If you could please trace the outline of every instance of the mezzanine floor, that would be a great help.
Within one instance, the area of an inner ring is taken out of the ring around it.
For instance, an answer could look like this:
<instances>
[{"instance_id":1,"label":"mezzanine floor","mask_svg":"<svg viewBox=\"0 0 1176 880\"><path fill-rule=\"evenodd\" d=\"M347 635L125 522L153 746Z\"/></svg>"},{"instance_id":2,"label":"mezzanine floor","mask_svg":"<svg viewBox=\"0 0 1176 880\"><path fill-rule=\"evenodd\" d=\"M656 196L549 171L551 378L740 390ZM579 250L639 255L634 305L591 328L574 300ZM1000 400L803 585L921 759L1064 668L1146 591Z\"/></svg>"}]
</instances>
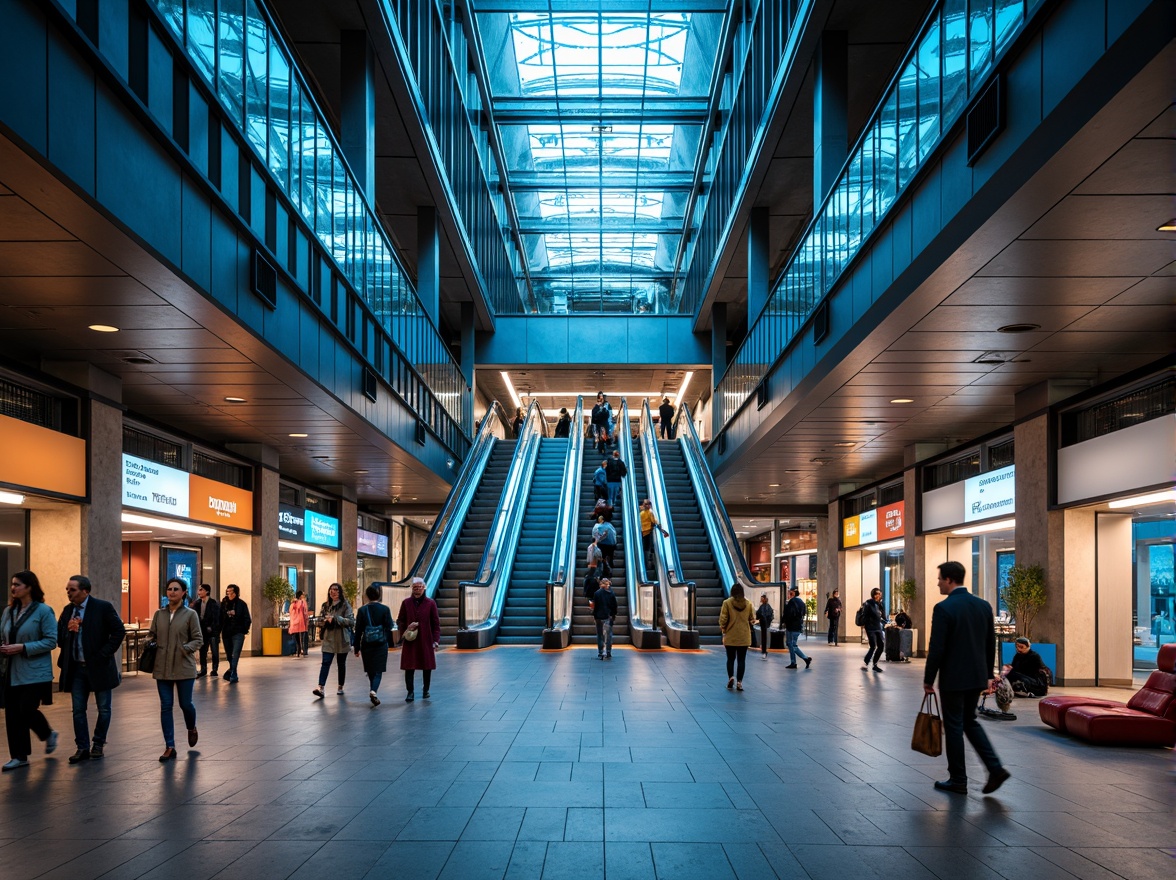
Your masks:
<instances>
[{"instance_id":1,"label":"mezzanine floor","mask_svg":"<svg viewBox=\"0 0 1176 880\"><path fill-rule=\"evenodd\" d=\"M1176 793L1171 752L1093 748L1057 735L1038 722L1035 707L1018 701L1019 721L990 725L990 735L1014 777L993 797L978 794L985 773L968 750L974 792L966 797L933 791L931 781L945 776L945 762L909 751L910 728L920 700L921 663L889 664L882 675L861 671L859 645L831 648L811 638L812 670L785 671L786 655L749 656L745 693L728 691L720 652L646 654L620 647L611 662L600 662L590 648L548 655L529 648L497 648L473 655L443 650L429 699L406 705L394 655L378 709L367 703L367 683L352 657L346 696L313 700L318 657L243 659L240 685L202 679L195 685L200 745L161 767L157 696L148 677L130 677L115 694L114 720L105 760L68 766L73 747L67 697L60 694L48 713L62 744L49 758L37 744L31 767L0 776L0 878L100 878L463 878L857 878L1171 878L1176 870Z\"/></svg>"}]
</instances>

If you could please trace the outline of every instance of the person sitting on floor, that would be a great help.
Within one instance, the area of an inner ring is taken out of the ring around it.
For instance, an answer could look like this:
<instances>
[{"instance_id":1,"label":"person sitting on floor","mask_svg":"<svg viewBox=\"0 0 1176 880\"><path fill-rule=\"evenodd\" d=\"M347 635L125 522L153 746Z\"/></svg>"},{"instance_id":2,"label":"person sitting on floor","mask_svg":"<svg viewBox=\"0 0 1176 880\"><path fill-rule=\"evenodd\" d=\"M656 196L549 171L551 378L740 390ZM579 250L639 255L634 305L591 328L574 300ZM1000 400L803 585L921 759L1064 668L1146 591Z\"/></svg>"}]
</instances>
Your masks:
<instances>
[{"instance_id":1,"label":"person sitting on floor","mask_svg":"<svg viewBox=\"0 0 1176 880\"><path fill-rule=\"evenodd\" d=\"M1032 650L1030 639L1019 636L1015 641L1015 654L1012 659L1012 664L1003 666L1001 677L1009 682L1015 695L1041 697L1046 695L1051 678L1050 673L1039 654Z\"/></svg>"}]
</instances>

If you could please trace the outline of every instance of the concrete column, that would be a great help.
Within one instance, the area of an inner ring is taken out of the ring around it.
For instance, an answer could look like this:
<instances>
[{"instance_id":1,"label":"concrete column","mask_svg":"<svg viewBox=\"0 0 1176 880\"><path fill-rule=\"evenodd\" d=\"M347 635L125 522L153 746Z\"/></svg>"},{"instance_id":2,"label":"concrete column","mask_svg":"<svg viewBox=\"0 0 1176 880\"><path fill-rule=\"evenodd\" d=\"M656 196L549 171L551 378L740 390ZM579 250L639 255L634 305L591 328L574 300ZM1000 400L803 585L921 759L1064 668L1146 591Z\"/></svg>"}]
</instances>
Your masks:
<instances>
[{"instance_id":1,"label":"concrete column","mask_svg":"<svg viewBox=\"0 0 1176 880\"><path fill-rule=\"evenodd\" d=\"M361 189L370 204L375 204L375 76L374 53L365 31L341 31L341 69L340 140L342 149Z\"/></svg>"},{"instance_id":2,"label":"concrete column","mask_svg":"<svg viewBox=\"0 0 1176 880\"><path fill-rule=\"evenodd\" d=\"M769 242L770 215L768 207L755 207L751 209L747 230L747 293L748 327L752 325L766 303L769 295L769 277L770 265Z\"/></svg>"},{"instance_id":3,"label":"concrete column","mask_svg":"<svg viewBox=\"0 0 1176 880\"><path fill-rule=\"evenodd\" d=\"M80 552L81 572L90 578L94 586L93 595L115 603L117 608L121 602L121 571L122 443L123 413L120 407L94 400L90 401L90 434L88 448L90 483L90 504L82 506Z\"/></svg>"},{"instance_id":4,"label":"concrete column","mask_svg":"<svg viewBox=\"0 0 1176 880\"><path fill-rule=\"evenodd\" d=\"M473 302L462 302L460 315L461 323L461 371L466 383L466 391L462 407L462 425L468 431L473 432L474 414L475 360L476 313Z\"/></svg>"},{"instance_id":5,"label":"concrete column","mask_svg":"<svg viewBox=\"0 0 1176 880\"><path fill-rule=\"evenodd\" d=\"M419 206L417 216L417 266L418 270L417 285L417 294L426 312L435 324L439 324L439 266L440 234L437 210L434 206Z\"/></svg>"},{"instance_id":6,"label":"concrete column","mask_svg":"<svg viewBox=\"0 0 1176 880\"><path fill-rule=\"evenodd\" d=\"M849 141L847 113L848 97L848 33L841 31L827 31L822 34L814 59L814 158L813 162L814 210L818 209L834 183L847 158Z\"/></svg>"},{"instance_id":7,"label":"concrete column","mask_svg":"<svg viewBox=\"0 0 1176 880\"><path fill-rule=\"evenodd\" d=\"M711 347L712 351L712 391L715 391L727 365L727 308L726 303L715 303L712 307ZM722 401L712 394L711 418L712 416L712 437L717 437L723 426L724 422Z\"/></svg>"},{"instance_id":8,"label":"concrete column","mask_svg":"<svg viewBox=\"0 0 1176 880\"><path fill-rule=\"evenodd\" d=\"M251 653L260 655L262 651L262 627L270 625L271 608L262 595L262 587L268 577L279 572L278 528L280 475L276 469L263 466L256 469L254 494L255 532L250 541L250 571L251 579L248 585L238 582L242 589L242 597L246 596L254 622L248 642Z\"/></svg>"},{"instance_id":9,"label":"concrete column","mask_svg":"<svg viewBox=\"0 0 1176 880\"><path fill-rule=\"evenodd\" d=\"M817 538L817 575L819 595L822 600L825 593L838 589L843 603L843 612L839 627L840 634L844 635L846 624L846 612L850 610L850 601L845 588L845 563L844 554L840 550L840 535L839 506L835 498L829 505L829 514L824 517L817 517L815 523ZM824 606L819 600L818 614L823 621ZM853 617L852 612L848 618L851 624Z\"/></svg>"},{"instance_id":10,"label":"concrete column","mask_svg":"<svg viewBox=\"0 0 1176 880\"><path fill-rule=\"evenodd\" d=\"M341 551L338 555L339 563L338 580L341 584L348 580L357 580L357 530L358 526L357 505L354 500L343 499L340 503L340 509ZM362 597L358 600L362 604Z\"/></svg>"}]
</instances>

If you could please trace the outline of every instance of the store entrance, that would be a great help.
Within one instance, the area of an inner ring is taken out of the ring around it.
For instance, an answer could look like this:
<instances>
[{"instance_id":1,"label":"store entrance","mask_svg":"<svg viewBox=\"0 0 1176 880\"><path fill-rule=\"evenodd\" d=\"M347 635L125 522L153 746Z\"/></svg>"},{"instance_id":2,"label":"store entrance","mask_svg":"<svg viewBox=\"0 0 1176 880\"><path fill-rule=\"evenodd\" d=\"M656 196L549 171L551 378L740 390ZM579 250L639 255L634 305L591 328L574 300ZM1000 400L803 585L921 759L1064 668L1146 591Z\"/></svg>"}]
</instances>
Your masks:
<instances>
[{"instance_id":1,"label":"store entrance","mask_svg":"<svg viewBox=\"0 0 1176 880\"><path fill-rule=\"evenodd\" d=\"M1151 541L1144 539L1136 542L1135 587L1134 668L1138 670L1154 670L1159 647L1176 641L1176 592L1174 588L1174 558L1176 554L1176 542L1162 539Z\"/></svg>"}]
</instances>

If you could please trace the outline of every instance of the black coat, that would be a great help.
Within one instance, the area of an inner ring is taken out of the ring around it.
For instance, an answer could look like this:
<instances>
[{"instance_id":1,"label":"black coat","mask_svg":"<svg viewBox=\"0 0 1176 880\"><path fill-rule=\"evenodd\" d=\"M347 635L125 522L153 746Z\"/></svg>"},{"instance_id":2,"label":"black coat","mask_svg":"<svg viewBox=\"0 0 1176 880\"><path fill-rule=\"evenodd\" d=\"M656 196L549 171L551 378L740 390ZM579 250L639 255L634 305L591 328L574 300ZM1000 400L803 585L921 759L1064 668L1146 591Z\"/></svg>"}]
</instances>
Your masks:
<instances>
[{"instance_id":1,"label":"black coat","mask_svg":"<svg viewBox=\"0 0 1176 880\"><path fill-rule=\"evenodd\" d=\"M864 603L864 618L863 629L868 632L883 632L884 626L887 622L887 617L881 603L871 598Z\"/></svg>"},{"instance_id":2,"label":"black coat","mask_svg":"<svg viewBox=\"0 0 1176 880\"><path fill-rule=\"evenodd\" d=\"M74 639L80 636L82 652L92 690L99 691L111 690L119 685L121 680L116 652L125 638L125 627L113 604L91 596L87 601L80 633L69 632L68 624L74 613L74 604L67 603L58 620L58 644L60 651L57 664L61 670L59 689L64 692L72 690Z\"/></svg>"},{"instance_id":3,"label":"black coat","mask_svg":"<svg viewBox=\"0 0 1176 880\"><path fill-rule=\"evenodd\" d=\"M221 602L221 630L223 635L247 634L251 626L251 616L247 605L243 599L226 599ZM235 617L226 616L229 611L235 611Z\"/></svg>"},{"instance_id":4,"label":"black coat","mask_svg":"<svg viewBox=\"0 0 1176 880\"><path fill-rule=\"evenodd\" d=\"M364 671L369 674L386 672L389 647L392 643L392 630L393 622L390 610L387 606L379 602L371 602L364 605L356 614L356 621L353 632L353 647L361 653ZM368 643L363 638L365 629L369 626L381 626L385 632L384 642Z\"/></svg>"},{"instance_id":5,"label":"black coat","mask_svg":"<svg viewBox=\"0 0 1176 880\"><path fill-rule=\"evenodd\" d=\"M565 414L560 416L556 424L554 435L557 438L570 438L571 417Z\"/></svg>"},{"instance_id":6,"label":"black coat","mask_svg":"<svg viewBox=\"0 0 1176 880\"><path fill-rule=\"evenodd\" d=\"M617 483L621 482L628 472L626 464L620 458L609 458L605 466L607 481Z\"/></svg>"},{"instance_id":7,"label":"black coat","mask_svg":"<svg viewBox=\"0 0 1176 880\"><path fill-rule=\"evenodd\" d=\"M201 619L201 629L206 643L212 638L217 637L221 630L220 604L210 596L207 601L208 605L206 613L203 607L203 600L197 600L191 607Z\"/></svg>"},{"instance_id":8,"label":"black coat","mask_svg":"<svg viewBox=\"0 0 1176 880\"><path fill-rule=\"evenodd\" d=\"M592 600L593 608L593 616L595 620L615 619L618 612L618 605L615 594L611 590L607 590L602 587L597 590Z\"/></svg>"},{"instance_id":9,"label":"black coat","mask_svg":"<svg viewBox=\"0 0 1176 880\"><path fill-rule=\"evenodd\" d=\"M925 685L933 685L938 674L940 689L944 691L967 691L984 689L992 678L996 652L996 645L993 610L989 602L972 595L965 587L958 587L934 607L924 678Z\"/></svg>"}]
</instances>

